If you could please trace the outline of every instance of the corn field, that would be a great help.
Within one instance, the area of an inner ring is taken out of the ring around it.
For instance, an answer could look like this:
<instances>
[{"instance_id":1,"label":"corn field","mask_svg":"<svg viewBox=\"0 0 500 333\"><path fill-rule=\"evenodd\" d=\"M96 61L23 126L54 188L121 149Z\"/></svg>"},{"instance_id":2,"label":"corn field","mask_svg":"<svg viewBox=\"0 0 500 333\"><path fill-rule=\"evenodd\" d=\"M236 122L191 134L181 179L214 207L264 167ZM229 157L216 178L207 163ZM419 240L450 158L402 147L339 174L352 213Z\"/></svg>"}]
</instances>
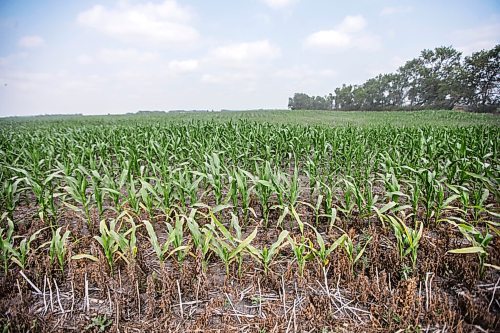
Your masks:
<instances>
[{"instance_id":1,"label":"corn field","mask_svg":"<svg viewBox=\"0 0 500 333\"><path fill-rule=\"evenodd\" d=\"M499 227L500 131L497 119L464 125L453 118L441 125L432 125L432 118L422 125L405 123L415 114L398 114L402 123L389 121L367 126L307 124L292 120L298 113L279 113L284 121L265 122L261 113L229 116L138 116L98 118L66 118L0 120L0 322L4 332L90 331L151 332L179 331L312 332L445 332L494 331L500 329L500 231ZM473 120L483 115L470 115Z\"/></svg>"}]
</instances>

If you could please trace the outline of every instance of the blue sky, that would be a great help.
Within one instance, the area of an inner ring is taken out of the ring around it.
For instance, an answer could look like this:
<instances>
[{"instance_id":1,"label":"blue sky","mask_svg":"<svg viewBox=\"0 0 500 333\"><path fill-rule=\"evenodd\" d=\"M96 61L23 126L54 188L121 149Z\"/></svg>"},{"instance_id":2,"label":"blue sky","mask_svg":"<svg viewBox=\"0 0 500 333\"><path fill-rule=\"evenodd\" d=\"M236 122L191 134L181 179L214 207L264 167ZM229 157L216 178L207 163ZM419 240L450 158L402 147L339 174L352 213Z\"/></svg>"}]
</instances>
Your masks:
<instances>
[{"instance_id":1,"label":"blue sky","mask_svg":"<svg viewBox=\"0 0 500 333\"><path fill-rule=\"evenodd\" d=\"M49 0L44 1L0 0L0 116L63 113L100 114L134 112L138 110L286 108L288 97L297 92L319 95L327 94L343 83L360 83L377 74L391 72L426 48L451 45L466 54L500 44L500 1L495 1L359 0L346 2L321 0L249 0L235 1L177 0L121 1L81 0L77 1Z\"/></svg>"}]
</instances>

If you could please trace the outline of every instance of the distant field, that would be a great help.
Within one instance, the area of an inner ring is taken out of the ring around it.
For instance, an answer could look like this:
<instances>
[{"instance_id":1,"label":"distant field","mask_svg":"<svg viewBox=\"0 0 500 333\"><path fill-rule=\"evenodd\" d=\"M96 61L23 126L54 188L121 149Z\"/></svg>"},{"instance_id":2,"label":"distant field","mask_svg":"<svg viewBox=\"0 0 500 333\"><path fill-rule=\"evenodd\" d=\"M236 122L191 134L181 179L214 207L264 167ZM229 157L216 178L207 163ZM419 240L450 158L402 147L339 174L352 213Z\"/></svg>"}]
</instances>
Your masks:
<instances>
[{"instance_id":1,"label":"distant field","mask_svg":"<svg viewBox=\"0 0 500 333\"><path fill-rule=\"evenodd\" d=\"M489 125L500 126L500 115L490 114L479 114L445 110L437 111L415 111L411 112L403 111L358 111L342 112L338 111L280 110L245 111L203 112L190 112L157 114L159 113L145 114L98 116L50 116L7 118L0 118L0 123L23 122L29 121L44 122L60 121L71 119L77 122L82 121L89 123L142 122L151 120L160 121L218 120L223 121L243 119L252 121L306 125L342 126L346 125L361 126L381 125L408 126L423 126L427 125L448 126Z\"/></svg>"},{"instance_id":2,"label":"distant field","mask_svg":"<svg viewBox=\"0 0 500 333\"><path fill-rule=\"evenodd\" d=\"M108 331L183 332L217 331L280 332L441 332L494 331L500 329L500 306L498 286L500 279L500 119L498 115L440 111L400 112L249 111L239 112L150 114L114 116L59 116L4 118L0 122L0 326L4 332Z\"/></svg>"}]
</instances>

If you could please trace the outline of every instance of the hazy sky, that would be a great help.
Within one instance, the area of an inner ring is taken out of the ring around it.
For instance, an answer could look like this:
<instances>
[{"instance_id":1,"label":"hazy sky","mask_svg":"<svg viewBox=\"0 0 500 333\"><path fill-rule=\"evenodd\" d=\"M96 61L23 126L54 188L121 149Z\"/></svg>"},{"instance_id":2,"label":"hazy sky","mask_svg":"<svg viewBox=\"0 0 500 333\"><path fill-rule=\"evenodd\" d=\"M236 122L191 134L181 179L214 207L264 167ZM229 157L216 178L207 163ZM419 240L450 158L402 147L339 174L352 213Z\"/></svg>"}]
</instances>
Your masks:
<instances>
[{"instance_id":1,"label":"hazy sky","mask_svg":"<svg viewBox=\"0 0 500 333\"><path fill-rule=\"evenodd\" d=\"M324 96L343 83L361 83L374 75L393 71L407 60L417 56L422 49L451 45L467 54L500 43L500 1L372 0L339 1L325 0L248 0L232 1L182 0L151 1L57 0L0 0L0 116L54 113L73 113L96 114L134 112L138 110L286 108L288 99L295 91Z\"/></svg>"}]
</instances>

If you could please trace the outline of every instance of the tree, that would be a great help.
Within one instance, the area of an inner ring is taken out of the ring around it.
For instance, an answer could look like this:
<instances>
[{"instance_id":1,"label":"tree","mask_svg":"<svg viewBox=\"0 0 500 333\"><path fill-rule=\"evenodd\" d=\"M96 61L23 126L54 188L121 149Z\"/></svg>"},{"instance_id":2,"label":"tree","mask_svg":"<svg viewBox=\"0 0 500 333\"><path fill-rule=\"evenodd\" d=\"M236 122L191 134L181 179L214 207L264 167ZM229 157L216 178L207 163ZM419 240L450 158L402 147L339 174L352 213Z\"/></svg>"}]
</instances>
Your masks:
<instances>
[{"instance_id":1,"label":"tree","mask_svg":"<svg viewBox=\"0 0 500 333\"><path fill-rule=\"evenodd\" d=\"M332 110L332 105L333 97L331 94L327 96L323 97L319 96L310 96L304 93L295 93L293 98L289 98L288 108L295 110L299 109L306 110Z\"/></svg>"},{"instance_id":2,"label":"tree","mask_svg":"<svg viewBox=\"0 0 500 333\"><path fill-rule=\"evenodd\" d=\"M295 94L293 98L289 98L289 108L296 109L375 110L404 108L409 109L452 109L458 102L471 106L474 110L495 111L500 105L500 44L491 50L476 52L462 61L462 53L449 46L438 47L432 50L425 49L421 52L420 56L408 61L394 73L388 74L381 74L368 80L361 85L343 85L335 89L334 93L324 97L318 96L309 96L305 94Z\"/></svg>"},{"instance_id":3,"label":"tree","mask_svg":"<svg viewBox=\"0 0 500 333\"><path fill-rule=\"evenodd\" d=\"M334 100L335 104L335 109L340 110L340 109L345 110L352 110L354 106L353 86L351 85L346 86L348 85L342 84L344 85L340 88L336 88L334 92L335 92Z\"/></svg>"},{"instance_id":4,"label":"tree","mask_svg":"<svg viewBox=\"0 0 500 333\"><path fill-rule=\"evenodd\" d=\"M464 87L462 102L476 109L481 109L485 110L489 108L493 109L497 108L500 104L500 43L492 49L488 51L484 50L474 53L464 59L462 75L462 83Z\"/></svg>"}]
</instances>

